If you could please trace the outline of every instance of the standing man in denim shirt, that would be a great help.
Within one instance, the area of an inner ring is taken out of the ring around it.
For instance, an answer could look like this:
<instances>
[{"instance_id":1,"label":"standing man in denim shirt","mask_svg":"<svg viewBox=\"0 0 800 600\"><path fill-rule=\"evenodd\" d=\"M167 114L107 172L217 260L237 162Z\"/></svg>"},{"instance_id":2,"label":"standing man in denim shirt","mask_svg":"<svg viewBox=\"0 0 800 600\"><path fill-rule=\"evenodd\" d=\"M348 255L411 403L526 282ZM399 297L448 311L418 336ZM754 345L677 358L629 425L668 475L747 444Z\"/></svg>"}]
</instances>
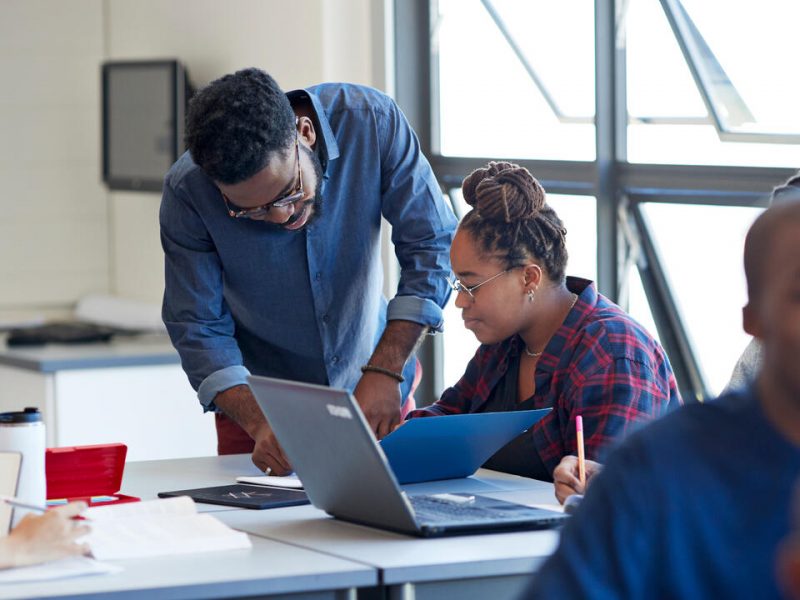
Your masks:
<instances>
[{"instance_id":1,"label":"standing man in denim shirt","mask_svg":"<svg viewBox=\"0 0 800 600\"><path fill-rule=\"evenodd\" d=\"M251 452L256 467L282 474L291 468L244 379L250 373L352 389L377 437L385 436L400 419L401 402L409 396L415 371L414 349L424 334L442 327L442 308L448 297L449 249L456 223L410 126L393 100L373 89L350 84L324 84L284 94L272 78L259 69L246 69L212 82L192 99L187 118L187 150L166 175L160 214L166 281L163 317L182 364L205 410L216 412L219 453ZM383 272L380 249L382 215L392 224L392 239L402 272L396 295L388 304L382 294Z\"/></svg>"}]
</instances>

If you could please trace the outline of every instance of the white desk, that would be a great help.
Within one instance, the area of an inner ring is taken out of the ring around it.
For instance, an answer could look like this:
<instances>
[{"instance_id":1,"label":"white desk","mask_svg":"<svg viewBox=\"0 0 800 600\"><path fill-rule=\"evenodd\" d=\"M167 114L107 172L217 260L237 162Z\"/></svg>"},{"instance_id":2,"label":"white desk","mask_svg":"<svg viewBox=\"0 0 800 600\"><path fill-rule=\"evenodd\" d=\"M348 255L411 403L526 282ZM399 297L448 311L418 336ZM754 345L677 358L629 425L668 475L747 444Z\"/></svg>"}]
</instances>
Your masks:
<instances>
[{"instance_id":1,"label":"white desk","mask_svg":"<svg viewBox=\"0 0 800 600\"><path fill-rule=\"evenodd\" d=\"M113 600L142 599L207 599L264 596L297 600L338 600L355 599L355 588L376 586L378 573L371 567L267 539L250 536L254 547L250 550L189 554L184 556L120 561L116 563L124 567L124 571L117 574L92 576L35 583L0 585L0 599L42 598L75 599L109 598Z\"/></svg>"},{"instance_id":2,"label":"white desk","mask_svg":"<svg viewBox=\"0 0 800 600\"><path fill-rule=\"evenodd\" d=\"M419 539L335 520L311 506L305 506L259 511L233 509L210 505L197 505L205 511L216 511L216 516L234 528L265 538L291 544L376 568L391 598L412 598L416 599L454 597L461 599L514 597L530 576L555 549L559 535L553 531L525 532L432 539ZM233 456L134 463L127 465L122 492L150 498L163 491L232 483L237 475L258 475L247 454ZM555 504L552 485L523 478L487 471L479 471L479 479L471 478L456 484L452 481L404 486L409 493L429 493L443 491L459 491L483 494L530 504Z\"/></svg>"},{"instance_id":3,"label":"white desk","mask_svg":"<svg viewBox=\"0 0 800 600\"><path fill-rule=\"evenodd\" d=\"M514 533L432 539L419 539L335 520L310 505L259 511L198 504L201 511L209 512L235 528L249 532L254 547L250 550L121 561L122 573L36 583L0 586L0 600L33 597L56 598L164 599L262 597L302 600L377 598L425 600L429 598L500 599L515 598L532 573L555 548L558 534L551 531ZM237 475L258 474L248 455L137 462L127 464L121 491L147 499L156 497L157 492L232 483ZM479 478L405 486L410 493L427 493L444 490L473 492L537 504L553 503L552 485L487 471L479 471Z\"/></svg>"}]
</instances>

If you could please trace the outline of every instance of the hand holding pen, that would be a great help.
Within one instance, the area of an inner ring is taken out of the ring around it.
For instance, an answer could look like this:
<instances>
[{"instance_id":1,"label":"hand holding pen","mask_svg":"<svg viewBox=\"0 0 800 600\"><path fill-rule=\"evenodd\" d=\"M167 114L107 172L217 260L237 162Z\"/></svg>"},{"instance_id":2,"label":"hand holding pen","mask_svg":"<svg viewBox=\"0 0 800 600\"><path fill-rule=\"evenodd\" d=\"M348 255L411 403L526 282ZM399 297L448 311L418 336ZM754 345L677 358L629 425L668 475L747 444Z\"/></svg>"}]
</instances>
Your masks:
<instances>
[{"instance_id":1,"label":"hand holding pen","mask_svg":"<svg viewBox=\"0 0 800 600\"><path fill-rule=\"evenodd\" d=\"M602 464L585 458L583 439L582 417L578 416L576 420L577 456L569 455L564 456L559 464L553 472L555 487L555 494L559 502L563 504L568 496L575 494L584 494L587 486L595 475L601 471Z\"/></svg>"},{"instance_id":2,"label":"hand holding pen","mask_svg":"<svg viewBox=\"0 0 800 600\"><path fill-rule=\"evenodd\" d=\"M40 515L26 515L7 537L0 540L0 567L26 566L67 557L89 554L89 547L85 544L75 542L90 532L84 521L75 520L86 507L85 502L75 502L49 510L44 507L27 504L8 497L0 499L7 504L31 510L46 511Z\"/></svg>"}]
</instances>

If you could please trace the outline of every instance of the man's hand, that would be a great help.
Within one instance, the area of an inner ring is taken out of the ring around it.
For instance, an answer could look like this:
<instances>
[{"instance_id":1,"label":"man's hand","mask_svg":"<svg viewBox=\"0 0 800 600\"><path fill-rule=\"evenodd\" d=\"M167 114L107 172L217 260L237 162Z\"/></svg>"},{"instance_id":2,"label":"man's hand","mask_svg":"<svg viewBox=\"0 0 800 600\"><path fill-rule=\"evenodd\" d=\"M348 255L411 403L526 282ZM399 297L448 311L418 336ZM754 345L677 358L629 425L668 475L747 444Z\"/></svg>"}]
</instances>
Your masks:
<instances>
[{"instance_id":1,"label":"man's hand","mask_svg":"<svg viewBox=\"0 0 800 600\"><path fill-rule=\"evenodd\" d=\"M400 408L401 404L400 389L397 381L390 377L381 373L365 372L355 389L354 394L366 418L377 438L381 439L393 431L396 425L400 424Z\"/></svg>"},{"instance_id":2,"label":"man's hand","mask_svg":"<svg viewBox=\"0 0 800 600\"><path fill-rule=\"evenodd\" d=\"M555 494L559 502L563 504L568 496L575 494L585 494L585 488L581 484L579 479L578 458L572 455L565 455L555 469L553 475L555 486ZM592 477L602 470L602 464L589 460L585 460L586 482L586 487L588 487Z\"/></svg>"},{"instance_id":3,"label":"man's hand","mask_svg":"<svg viewBox=\"0 0 800 600\"><path fill-rule=\"evenodd\" d=\"M255 445L251 460L261 470L265 472L269 469L271 474L280 475L287 475L292 472L292 468L266 419L263 424L255 433L254 437Z\"/></svg>"},{"instance_id":4,"label":"man's hand","mask_svg":"<svg viewBox=\"0 0 800 600\"><path fill-rule=\"evenodd\" d=\"M402 402L398 381L389 375L366 370L353 392L366 418L377 438L381 439L390 433L400 421L400 409ZM389 320L368 364L379 367L395 373L402 373L404 365L422 339L427 327L414 322L399 320Z\"/></svg>"},{"instance_id":5,"label":"man's hand","mask_svg":"<svg viewBox=\"0 0 800 600\"><path fill-rule=\"evenodd\" d=\"M293 471L270 426L247 385L239 385L220 392L215 398L215 404L229 417L241 426L255 442L254 450L251 458L253 463L261 470L265 472L269 468L275 475L285 475Z\"/></svg>"}]
</instances>

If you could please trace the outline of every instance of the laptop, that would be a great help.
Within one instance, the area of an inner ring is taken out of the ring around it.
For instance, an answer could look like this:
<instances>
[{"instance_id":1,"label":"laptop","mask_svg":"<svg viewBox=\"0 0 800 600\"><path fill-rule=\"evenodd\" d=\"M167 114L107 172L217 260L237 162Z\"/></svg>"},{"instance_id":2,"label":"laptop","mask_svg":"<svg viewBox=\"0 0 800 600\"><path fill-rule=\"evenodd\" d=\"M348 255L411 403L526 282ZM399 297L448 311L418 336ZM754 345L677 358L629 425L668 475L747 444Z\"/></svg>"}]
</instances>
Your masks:
<instances>
[{"instance_id":1,"label":"laptop","mask_svg":"<svg viewBox=\"0 0 800 600\"><path fill-rule=\"evenodd\" d=\"M18 485L21 466L22 453L14 451L2 451L0 454L0 496L9 497L15 497L17 492ZM13 513L13 507L5 502L0 502L0 537L8 534L11 528Z\"/></svg>"},{"instance_id":2,"label":"laptop","mask_svg":"<svg viewBox=\"0 0 800 600\"><path fill-rule=\"evenodd\" d=\"M336 518L382 529L423 537L551 528L560 525L568 517L562 513L470 494L441 494L409 496L401 490L384 454L352 395L347 391L316 385L248 375L248 381L258 403L269 422L286 455L302 482L311 503Z\"/></svg>"}]
</instances>

